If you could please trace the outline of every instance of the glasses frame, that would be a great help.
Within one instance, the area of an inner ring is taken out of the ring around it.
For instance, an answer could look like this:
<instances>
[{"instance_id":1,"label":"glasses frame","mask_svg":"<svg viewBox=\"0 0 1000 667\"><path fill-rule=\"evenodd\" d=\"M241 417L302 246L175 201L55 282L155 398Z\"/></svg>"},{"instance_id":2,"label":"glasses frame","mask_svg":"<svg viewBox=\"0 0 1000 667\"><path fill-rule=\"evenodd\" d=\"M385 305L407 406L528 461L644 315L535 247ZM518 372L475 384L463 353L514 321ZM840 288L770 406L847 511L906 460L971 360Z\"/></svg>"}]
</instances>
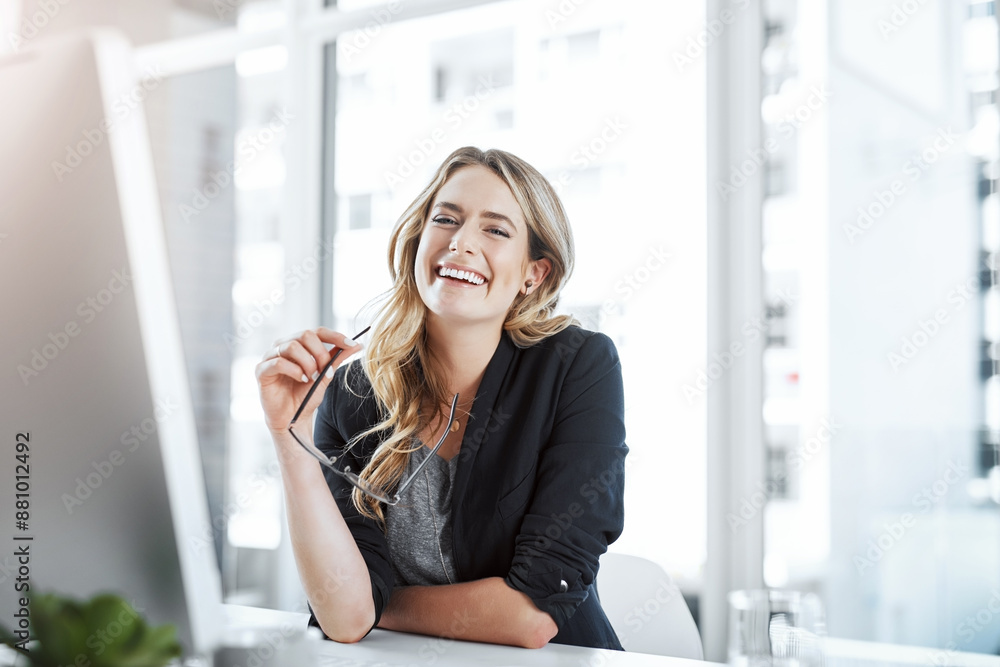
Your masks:
<instances>
[{"instance_id":1,"label":"glasses frame","mask_svg":"<svg viewBox=\"0 0 1000 667\"><path fill-rule=\"evenodd\" d=\"M454 420L459 394L455 394L451 404L449 417L443 434L431 451L420 463L410 476L402 482L391 496L382 490L374 488L366 481L362 479L347 466L342 470L335 465L340 457L326 455L312 444L304 441L295 434L293 428L326 374L344 349L338 349L317 377L292 419L288 427L288 432L300 446L323 465L365 494L381 502L391 506L397 505L400 501L401 496L426 464L439 450L450 433ZM370 325L354 336L351 340L356 340L370 329Z\"/></svg>"}]
</instances>

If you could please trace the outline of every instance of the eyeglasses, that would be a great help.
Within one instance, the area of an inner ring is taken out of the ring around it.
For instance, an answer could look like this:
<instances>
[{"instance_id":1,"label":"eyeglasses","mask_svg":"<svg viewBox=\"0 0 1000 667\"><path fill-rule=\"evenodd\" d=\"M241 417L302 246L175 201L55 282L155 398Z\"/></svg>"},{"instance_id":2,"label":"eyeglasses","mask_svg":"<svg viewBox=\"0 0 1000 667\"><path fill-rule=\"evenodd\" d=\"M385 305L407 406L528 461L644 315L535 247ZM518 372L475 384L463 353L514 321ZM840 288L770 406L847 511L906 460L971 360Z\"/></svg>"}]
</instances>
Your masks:
<instances>
[{"instance_id":1,"label":"eyeglasses","mask_svg":"<svg viewBox=\"0 0 1000 667\"><path fill-rule=\"evenodd\" d=\"M410 476L397 486L396 491L391 493L386 489L374 486L351 471L349 465L342 470L335 466L339 457L329 457L312 444L305 442L294 433L293 427L334 362L343 350L339 348L319 375L291 420L288 430L296 442L323 465L367 495L389 505L397 505L402 495L417 475L427 463L438 451L451 431L454 420L459 394L456 393L452 400L448 422L443 434L431 451L420 463ZM371 328L367 327L351 339L357 340Z\"/></svg>"}]
</instances>

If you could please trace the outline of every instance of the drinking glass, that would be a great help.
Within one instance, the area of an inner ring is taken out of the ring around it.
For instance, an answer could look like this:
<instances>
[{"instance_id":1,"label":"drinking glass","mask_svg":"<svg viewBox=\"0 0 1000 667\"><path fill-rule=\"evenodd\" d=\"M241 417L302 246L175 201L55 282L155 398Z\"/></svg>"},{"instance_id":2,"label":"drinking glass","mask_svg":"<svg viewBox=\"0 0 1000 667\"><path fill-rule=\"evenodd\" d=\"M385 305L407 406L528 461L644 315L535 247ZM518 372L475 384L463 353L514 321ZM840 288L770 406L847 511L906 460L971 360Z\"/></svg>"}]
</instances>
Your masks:
<instances>
[{"instance_id":1,"label":"drinking glass","mask_svg":"<svg viewBox=\"0 0 1000 667\"><path fill-rule=\"evenodd\" d=\"M821 602L816 594L782 590L740 590L729 593L730 622L729 626L728 663L737 667L824 667L823 639L825 632L825 621Z\"/></svg>"}]
</instances>

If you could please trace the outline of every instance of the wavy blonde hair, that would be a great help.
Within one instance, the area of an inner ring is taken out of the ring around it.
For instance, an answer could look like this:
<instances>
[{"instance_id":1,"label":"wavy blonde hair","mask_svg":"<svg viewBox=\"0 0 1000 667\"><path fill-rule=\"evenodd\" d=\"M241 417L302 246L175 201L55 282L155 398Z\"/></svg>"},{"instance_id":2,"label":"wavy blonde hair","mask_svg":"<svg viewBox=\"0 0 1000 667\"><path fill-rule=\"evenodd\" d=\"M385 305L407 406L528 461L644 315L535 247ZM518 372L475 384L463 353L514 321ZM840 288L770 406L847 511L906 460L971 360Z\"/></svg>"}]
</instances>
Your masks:
<instances>
[{"instance_id":1,"label":"wavy blonde hair","mask_svg":"<svg viewBox=\"0 0 1000 667\"><path fill-rule=\"evenodd\" d=\"M549 259L552 269L531 294L519 294L511 304L503 326L516 346L526 348L572 325L580 325L571 315L554 315L560 292L573 271L574 243L566 213L554 189L541 173L519 158L501 150L463 147L450 154L425 188L400 217L392 232L388 249L388 263L393 286L376 300L385 300L376 312L366 354L352 363L361 363L377 399L381 422L351 438L348 449L369 435L381 432L388 434L359 475L377 488L392 489L400 482L414 447L410 440L433 423L435 432L447 418L439 407L452 403L445 377L437 371L425 338L426 307L418 291L415 274L415 259L423 229L440 187L459 169L475 165L486 167L506 183L519 206L529 230L529 255L531 260ZM384 526L383 505L355 488L352 499L359 512ZM433 421L420 410L421 405L433 405ZM348 373L343 377L349 391Z\"/></svg>"}]
</instances>

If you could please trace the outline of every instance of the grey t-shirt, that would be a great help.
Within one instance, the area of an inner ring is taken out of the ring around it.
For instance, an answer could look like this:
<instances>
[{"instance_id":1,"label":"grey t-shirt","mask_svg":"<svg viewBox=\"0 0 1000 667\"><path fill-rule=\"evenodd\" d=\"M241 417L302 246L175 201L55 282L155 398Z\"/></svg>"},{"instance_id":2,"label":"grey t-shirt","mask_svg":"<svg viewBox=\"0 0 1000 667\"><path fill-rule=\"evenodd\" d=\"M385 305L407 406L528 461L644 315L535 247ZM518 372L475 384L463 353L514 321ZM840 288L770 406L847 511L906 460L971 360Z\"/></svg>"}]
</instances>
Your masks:
<instances>
[{"instance_id":1,"label":"grey t-shirt","mask_svg":"<svg viewBox=\"0 0 1000 667\"><path fill-rule=\"evenodd\" d=\"M451 513L453 484L459 456L447 461L434 454L402 495L399 504L386 508L386 536L395 576L395 586L424 585L440 585L458 582L453 559ZM431 450L423 446L411 454L405 474L406 479Z\"/></svg>"}]
</instances>

